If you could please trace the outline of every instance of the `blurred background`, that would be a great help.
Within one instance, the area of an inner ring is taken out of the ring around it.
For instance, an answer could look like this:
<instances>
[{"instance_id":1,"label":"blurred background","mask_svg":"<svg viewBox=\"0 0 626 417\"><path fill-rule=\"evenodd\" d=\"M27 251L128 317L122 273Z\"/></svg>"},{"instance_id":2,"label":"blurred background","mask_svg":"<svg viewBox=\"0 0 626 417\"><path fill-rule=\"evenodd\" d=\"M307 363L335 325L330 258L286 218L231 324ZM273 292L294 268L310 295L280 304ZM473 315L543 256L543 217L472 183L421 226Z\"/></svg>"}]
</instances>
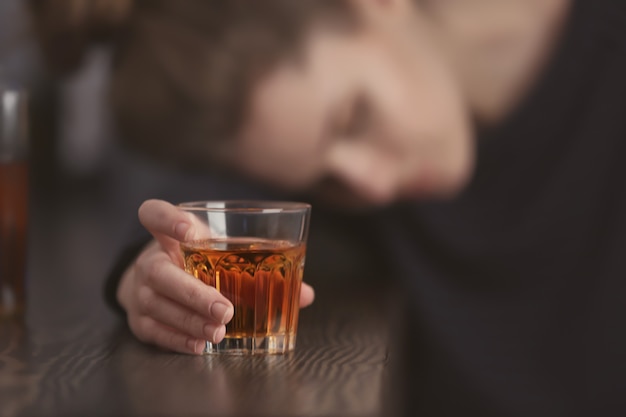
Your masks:
<instances>
[{"instance_id":1,"label":"blurred background","mask_svg":"<svg viewBox=\"0 0 626 417\"><path fill-rule=\"evenodd\" d=\"M125 241L129 239L129 227L135 227L137 209L141 201L153 195L162 183L174 179L161 168L136 155L131 155L117 146L107 110L106 93L111 55L106 46L97 46L88 51L77 70L62 76L55 74L46 67L35 37L27 2L23 0L1 0L0 5L0 85L27 90L30 98L30 210L28 267L27 276L44 276L48 268L66 269L60 273L71 278L72 283L61 290L67 292L68 312L72 311L71 304L74 297L91 299L95 303L102 303L101 285L94 285L94 281L102 282ZM32 301L54 290L54 282L49 286L38 285L34 290L43 294L28 294ZM74 257L80 249L80 260ZM30 313L38 314L34 308Z\"/></svg>"},{"instance_id":2,"label":"blurred background","mask_svg":"<svg viewBox=\"0 0 626 417\"><path fill-rule=\"evenodd\" d=\"M28 90L31 101L31 183L36 196L52 200L77 197L94 202L114 204L109 209L125 212L128 207L137 207L137 202L142 200L139 195L149 195L161 167L151 166L152 162L126 152L117 145L107 109L107 92L111 53L106 45L97 45L88 49L75 70L62 74L56 74L46 66L35 37L27 2L22 0L3 0L0 4L0 82L7 85ZM110 198L113 192L117 198Z\"/></svg>"}]
</instances>

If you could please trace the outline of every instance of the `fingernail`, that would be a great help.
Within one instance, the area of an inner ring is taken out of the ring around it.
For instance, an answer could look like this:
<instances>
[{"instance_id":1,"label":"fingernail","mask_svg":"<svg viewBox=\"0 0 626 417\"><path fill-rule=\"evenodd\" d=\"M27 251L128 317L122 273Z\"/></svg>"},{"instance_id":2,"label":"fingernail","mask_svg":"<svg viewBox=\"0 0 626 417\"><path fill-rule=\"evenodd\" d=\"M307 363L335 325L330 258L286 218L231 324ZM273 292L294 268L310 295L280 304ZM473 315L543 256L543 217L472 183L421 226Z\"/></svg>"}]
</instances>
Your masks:
<instances>
[{"instance_id":1,"label":"fingernail","mask_svg":"<svg viewBox=\"0 0 626 417\"><path fill-rule=\"evenodd\" d=\"M190 225L186 223L178 223L175 228L175 232L178 238L183 239L185 239L187 231L189 230Z\"/></svg>"},{"instance_id":2,"label":"fingernail","mask_svg":"<svg viewBox=\"0 0 626 417\"><path fill-rule=\"evenodd\" d=\"M211 307L211 313L214 319L218 320L220 323L225 324L231 320L233 314L233 310L231 306L219 302L215 302Z\"/></svg>"},{"instance_id":3,"label":"fingernail","mask_svg":"<svg viewBox=\"0 0 626 417\"><path fill-rule=\"evenodd\" d=\"M210 340L212 340L212 336L213 338L215 334L215 331L214 326L213 326L209 324L205 324L203 328L203 333L206 338Z\"/></svg>"},{"instance_id":4,"label":"fingernail","mask_svg":"<svg viewBox=\"0 0 626 417\"><path fill-rule=\"evenodd\" d=\"M217 343L221 342L225 335L226 330L225 327L224 325L220 326L216 329L215 330L212 337L213 343Z\"/></svg>"}]
</instances>

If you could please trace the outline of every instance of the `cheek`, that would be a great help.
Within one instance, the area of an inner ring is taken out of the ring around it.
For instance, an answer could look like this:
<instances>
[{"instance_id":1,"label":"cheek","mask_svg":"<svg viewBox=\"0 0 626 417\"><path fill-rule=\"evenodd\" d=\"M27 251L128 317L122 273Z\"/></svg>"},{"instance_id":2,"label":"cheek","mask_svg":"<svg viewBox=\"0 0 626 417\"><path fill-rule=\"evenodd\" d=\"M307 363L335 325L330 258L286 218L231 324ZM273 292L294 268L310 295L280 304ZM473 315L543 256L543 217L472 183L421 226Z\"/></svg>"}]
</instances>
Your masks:
<instances>
[{"instance_id":1,"label":"cheek","mask_svg":"<svg viewBox=\"0 0 626 417\"><path fill-rule=\"evenodd\" d=\"M237 147L238 166L246 173L268 183L291 189L300 189L308 187L323 175L321 160L325 145L322 135L322 124L325 114L325 93L318 88L317 79L291 67L285 67L261 83L252 101L252 114Z\"/></svg>"},{"instance_id":2,"label":"cheek","mask_svg":"<svg viewBox=\"0 0 626 417\"><path fill-rule=\"evenodd\" d=\"M403 196L447 195L457 192L466 184L470 176L474 159L474 152L469 121L460 100L453 91L443 86L428 91L428 87L421 89L421 94L417 92L412 93L410 89L399 91L393 96L388 95L380 102L384 106L379 124L379 135L395 163L397 175L398 193Z\"/></svg>"}]
</instances>

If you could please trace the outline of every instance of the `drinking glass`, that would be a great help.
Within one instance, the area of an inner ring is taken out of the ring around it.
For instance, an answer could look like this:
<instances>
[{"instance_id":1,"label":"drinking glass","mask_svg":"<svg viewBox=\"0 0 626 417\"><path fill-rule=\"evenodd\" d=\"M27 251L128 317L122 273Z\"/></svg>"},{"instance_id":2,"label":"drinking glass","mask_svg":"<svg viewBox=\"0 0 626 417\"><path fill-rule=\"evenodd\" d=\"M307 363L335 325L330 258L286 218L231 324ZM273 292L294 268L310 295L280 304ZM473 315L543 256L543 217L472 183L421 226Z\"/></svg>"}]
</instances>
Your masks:
<instances>
[{"instance_id":1,"label":"drinking glass","mask_svg":"<svg viewBox=\"0 0 626 417\"><path fill-rule=\"evenodd\" d=\"M206 284L214 287L231 301L234 307L233 319L227 324L225 338L219 343L206 342L205 353L253 354L258 353L285 353L295 349L299 309L299 299L304 267L311 206L305 203L261 201L204 201L179 204L180 208L190 215L196 226L193 240L180 243L186 271Z\"/></svg>"},{"instance_id":2,"label":"drinking glass","mask_svg":"<svg viewBox=\"0 0 626 417\"><path fill-rule=\"evenodd\" d=\"M23 313L25 306L25 280L28 216L28 149L27 96L26 92L15 89L5 88L0 85L0 317L14 316Z\"/></svg>"}]
</instances>

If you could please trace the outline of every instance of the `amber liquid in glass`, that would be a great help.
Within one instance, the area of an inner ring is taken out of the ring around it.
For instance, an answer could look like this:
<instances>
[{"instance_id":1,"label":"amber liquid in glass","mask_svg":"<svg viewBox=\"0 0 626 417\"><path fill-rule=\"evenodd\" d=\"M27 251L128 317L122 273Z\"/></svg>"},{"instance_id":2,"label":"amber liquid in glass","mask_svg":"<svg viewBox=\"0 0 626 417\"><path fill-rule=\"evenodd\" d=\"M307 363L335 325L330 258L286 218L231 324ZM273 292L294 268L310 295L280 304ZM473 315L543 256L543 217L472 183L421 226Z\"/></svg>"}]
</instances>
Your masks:
<instances>
[{"instance_id":1,"label":"amber liquid in glass","mask_svg":"<svg viewBox=\"0 0 626 417\"><path fill-rule=\"evenodd\" d=\"M218 345L208 344L208 351L227 350L242 353L261 351L271 353L281 353L292 350L295 346L299 308L299 298L305 258L305 245L281 241L241 238L234 238L222 240L207 240L181 244L186 271L205 283L214 287L234 304L234 318L226 325L226 335L224 341Z\"/></svg>"},{"instance_id":2,"label":"amber liquid in glass","mask_svg":"<svg viewBox=\"0 0 626 417\"><path fill-rule=\"evenodd\" d=\"M16 315L22 313L25 306L24 288L26 257L26 243L28 212L28 165L26 161L12 161L8 162L0 162L0 316Z\"/></svg>"}]
</instances>

